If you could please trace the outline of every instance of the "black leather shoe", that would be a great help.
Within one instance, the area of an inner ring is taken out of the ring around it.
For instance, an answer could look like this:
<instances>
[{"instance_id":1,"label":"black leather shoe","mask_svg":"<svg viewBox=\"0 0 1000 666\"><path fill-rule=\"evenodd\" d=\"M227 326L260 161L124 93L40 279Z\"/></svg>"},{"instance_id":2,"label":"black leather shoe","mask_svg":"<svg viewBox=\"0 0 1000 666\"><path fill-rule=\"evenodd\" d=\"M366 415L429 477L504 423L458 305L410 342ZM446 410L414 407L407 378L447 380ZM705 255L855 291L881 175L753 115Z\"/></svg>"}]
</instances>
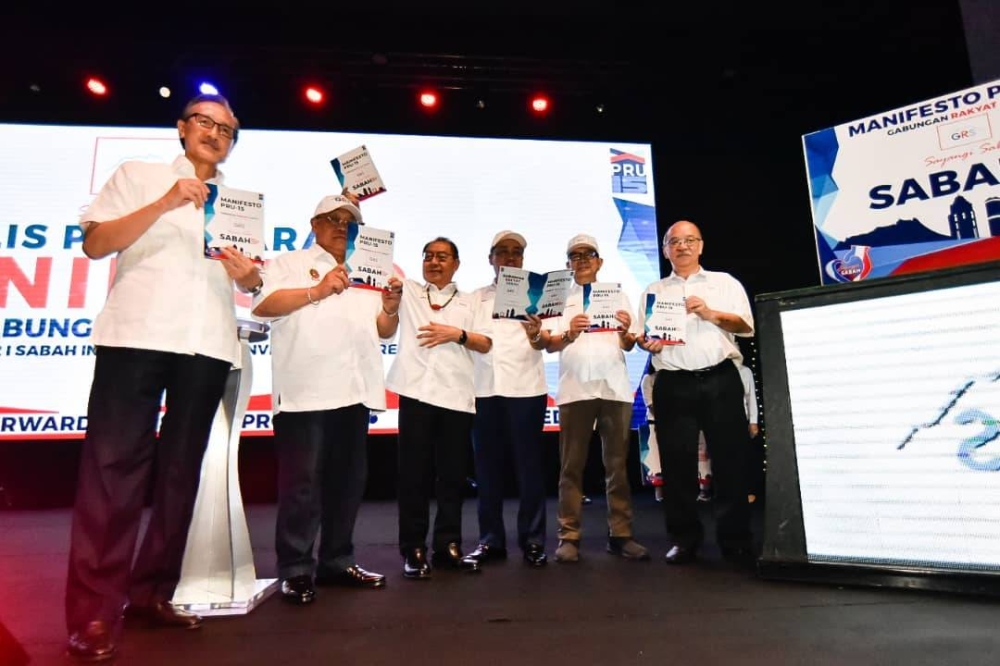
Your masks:
<instances>
[{"instance_id":1,"label":"black leather shoe","mask_svg":"<svg viewBox=\"0 0 1000 666\"><path fill-rule=\"evenodd\" d=\"M111 629L108 624L102 621L92 621L82 629L72 632L68 641L66 654L72 659L81 662L93 663L112 660L117 656L117 648L113 641Z\"/></svg>"},{"instance_id":2,"label":"black leather shoe","mask_svg":"<svg viewBox=\"0 0 1000 666\"><path fill-rule=\"evenodd\" d=\"M416 548L407 552L404 556L403 576L407 578L417 580L425 580L431 578L431 569L426 558L426 550L423 548Z\"/></svg>"},{"instance_id":3,"label":"black leather shoe","mask_svg":"<svg viewBox=\"0 0 1000 666\"><path fill-rule=\"evenodd\" d=\"M317 575L315 582L316 586L339 586L361 588L383 588L386 583L384 575L366 570L355 564L342 571L329 574Z\"/></svg>"},{"instance_id":4,"label":"black leather shoe","mask_svg":"<svg viewBox=\"0 0 1000 666\"><path fill-rule=\"evenodd\" d=\"M284 579L281 584L281 591L282 599L289 603L297 605L305 605L311 603L315 600L316 594L315 588L312 579L310 575L301 575Z\"/></svg>"},{"instance_id":5,"label":"black leather shoe","mask_svg":"<svg viewBox=\"0 0 1000 666\"><path fill-rule=\"evenodd\" d=\"M491 546L487 544L479 543L474 551L465 556L481 564L498 561L506 560L508 555L506 548Z\"/></svg>"},{"instance_id":6,"label":"black leather shoe","mask_svg":"<svg viewBox=\"0 0 1000 666\"><path fill-rule=\"evenodd\" d=\"M203 620L201 616L175 607L167 600L161 600L145 605L138 605L130 604L125 611L125 617L143 620L151 626L168 627L176 627L186 629L197 629L202 626Z\"/></svg>"},{"instance_id":7,"label":"black leather shoe","mask_svg":"<svg viewBox=\"0 0 1000 666\"><path fill-rule=\"evenodd\" d=\"M523 554L523 557L526 563L534 567L544 567L547 563L547 557L542 546L538 544L528 544Z\"/></svg>"},{"instance_id":8,"label":"black leather shoe","mask_svg":"<svg viewBox=\"0 0 1000 666\"><path fill-rule=\"evenodd\" d=\"M693 562L696 558L696 553L697 549L674 545L666 554L665 559L667 564L676 565L681 565Z\"/></svg>"},{"instance_id":9,"label":"black leather shoe","mask_svg":"<svg viewBox=\"0 0 1000 666\"><path fill-rule=\"evenodd\" d=\"M452 542L447 545L446 550L437 550L433 553L431 562L434 567L441 568L448 568L458 570L469 573L475 573L481 571L481 566L479 562L468 556L463 555L460 547L456 542Z\"/></svg>"}]
</instances>

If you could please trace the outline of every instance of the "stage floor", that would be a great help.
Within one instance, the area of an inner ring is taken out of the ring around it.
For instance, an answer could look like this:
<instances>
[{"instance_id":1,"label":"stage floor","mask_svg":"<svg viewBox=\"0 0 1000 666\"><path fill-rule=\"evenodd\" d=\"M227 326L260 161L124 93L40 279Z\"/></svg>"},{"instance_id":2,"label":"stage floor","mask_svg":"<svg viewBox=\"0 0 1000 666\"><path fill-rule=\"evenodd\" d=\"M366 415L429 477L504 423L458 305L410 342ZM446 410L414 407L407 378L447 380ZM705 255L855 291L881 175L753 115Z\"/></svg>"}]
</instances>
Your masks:
<instances>
[{"instance_id":1,"label":"stage floor","mask_svg":"<svg viewBox=\"0 0 1000 666\"><path fill-rule=\"evenodd\" d=\"M361 510L355 539L359 564L388 575L388 585L383 591L322 589L315 604L294 608L274 596L246 616L208 619L200 632L127 627L118 664L172 664L312 664L407 665L554 664L570 666L637 664L843 665L848 664L994 664L1000 656L1000 604L993 600L896 590L852 589L818 585L764 581L721 562L714 544L705 545L699 563L673 568L663 562L666 540L659 508L644 488L636 498L635 536L652 550L653 561L640 563L623 561L605 552L603 499L585 508L582 559L578 565L551 564L537 571L524 565L515 549L507 562L487 566L480 576L437 571L429 583L404 580L396 544L396 508L393 502L367 502ZM63 606L70 511L0 511L0 597L0 664L12 663L11 640L18 642L38 665L65 664ZM274 505L250 505L248 513L259 578L275 576L273 547ZM466 550L473 548L476 529L475 500L465 504ZM509 535L515 522L516 503L509 499L505 507ZM555 499L549 499L549 535L555 532ZM547 547L550 557L555 545L553 537Z\"/></svg>"}]
</instances>

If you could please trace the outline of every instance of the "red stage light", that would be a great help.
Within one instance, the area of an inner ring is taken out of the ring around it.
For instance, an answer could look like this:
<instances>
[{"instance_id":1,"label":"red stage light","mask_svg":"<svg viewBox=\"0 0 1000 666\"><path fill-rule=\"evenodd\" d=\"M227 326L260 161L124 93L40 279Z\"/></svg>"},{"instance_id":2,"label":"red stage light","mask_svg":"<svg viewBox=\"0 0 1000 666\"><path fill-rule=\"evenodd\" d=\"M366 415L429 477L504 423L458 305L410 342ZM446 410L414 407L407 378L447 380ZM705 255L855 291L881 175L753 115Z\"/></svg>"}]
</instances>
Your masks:
<instances>
[{"instance_id":1,"label":"red stage light","mask_svg":"<svg viewBox=\"0 0 1000 666\"><path fill-rule=\"evenodd\" d=\"M321 88L310 86L306 88L304 95L309 103L316 104L320 104L324 99L324 94Z\"/></svg>"},{"instance_id":2,"label":"red stage light","mask_svg":"<svg viewBox=\"0 0 1000 666\"><path fill-rule=\"evenodd\" d=\"M535 95L531 101L531 106L532 110L539 114L544 113L549 109L549 99L543 95Z\"/></svg>"},{"instance_id":3,"label":"red stage light","mask_svg":"<svg viewBox=\"0 0 1000 666\"><path fill-rule=\"evenodd\" d=\"M100 79L93 77L89 77L86 83L86 88L93 94L99 96L105 95L108 91L107 86Z\"/></svg>"},{"instance_id":4,"label":"red stage light","mask_svg":"<svg viewBox=\"0 0 1000 666\"><path fill-rule=\"evenodd\" d=\"M421 105L428 109L435 108L438 102L438 98L436 93L429 91L425 91L420 94L419 99Z\"/></svg>"}]
</instances>

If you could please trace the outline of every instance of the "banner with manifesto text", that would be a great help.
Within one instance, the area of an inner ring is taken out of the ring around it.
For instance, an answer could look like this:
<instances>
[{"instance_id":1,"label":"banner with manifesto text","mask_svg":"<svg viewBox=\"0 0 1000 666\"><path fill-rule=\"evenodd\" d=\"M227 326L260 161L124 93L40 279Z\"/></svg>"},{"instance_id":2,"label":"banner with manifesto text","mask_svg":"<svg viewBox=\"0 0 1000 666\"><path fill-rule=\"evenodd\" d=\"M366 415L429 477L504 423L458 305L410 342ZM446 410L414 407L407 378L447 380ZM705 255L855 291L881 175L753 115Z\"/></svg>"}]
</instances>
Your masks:
<instances>
[{"instance_id":1,"label":"banner with manifesto text","mask_svg":"<svg viewBox=\"0 0 1000 666\"><path fill-rule=\"evenodd\" d=\"M848 282L1000 259L1000 81L994 81L805 135L803 141L822 284Z\"/></svg>"}]
</instances>

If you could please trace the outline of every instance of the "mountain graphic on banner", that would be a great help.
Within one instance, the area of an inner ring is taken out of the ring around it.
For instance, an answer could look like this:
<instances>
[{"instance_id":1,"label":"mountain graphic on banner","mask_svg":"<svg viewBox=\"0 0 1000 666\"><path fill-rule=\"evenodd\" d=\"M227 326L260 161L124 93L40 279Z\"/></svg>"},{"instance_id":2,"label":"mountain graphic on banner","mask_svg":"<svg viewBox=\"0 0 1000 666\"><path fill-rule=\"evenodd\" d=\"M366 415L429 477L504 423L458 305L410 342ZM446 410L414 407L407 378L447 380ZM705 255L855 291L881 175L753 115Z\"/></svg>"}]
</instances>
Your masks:
<instances>
[{"instance_id":1,"label":"mountain graphic on banner","mask_svg":"<svg viewBox=\"0 0 1000 666\"><path fill-rule=\"evenodd\" d=\"M885 227L879 227L869 232L849 237L837 244L834 250L845 250L856 245L863 245L871 247L883 247L917 243L947 241L952 240L950 236L938 233L925 226L917 218L903 220L898 220L895 224Z\"/></svg>"}]
</instances>

